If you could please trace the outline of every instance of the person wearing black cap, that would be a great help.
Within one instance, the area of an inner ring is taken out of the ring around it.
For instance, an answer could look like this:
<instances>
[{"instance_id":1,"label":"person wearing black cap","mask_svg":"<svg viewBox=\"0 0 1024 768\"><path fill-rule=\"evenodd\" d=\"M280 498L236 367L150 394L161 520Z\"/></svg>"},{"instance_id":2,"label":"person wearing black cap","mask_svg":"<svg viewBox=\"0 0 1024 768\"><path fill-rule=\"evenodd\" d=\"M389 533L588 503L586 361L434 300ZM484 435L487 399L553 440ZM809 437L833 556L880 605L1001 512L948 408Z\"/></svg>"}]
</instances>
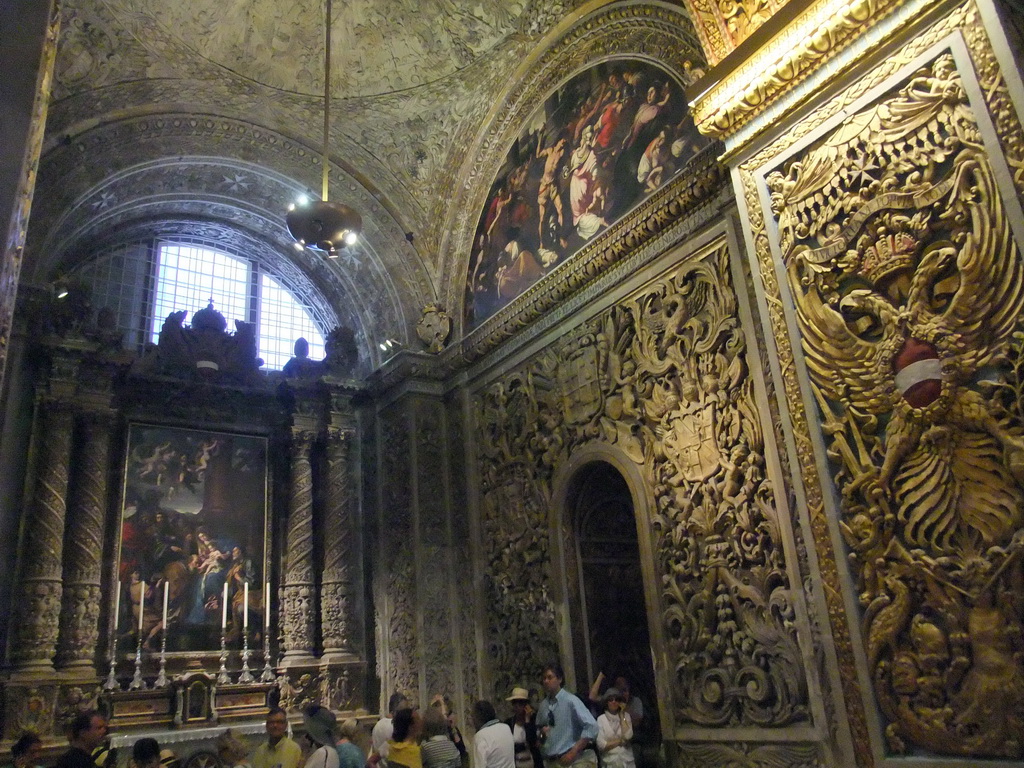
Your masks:
<instances>
[{"instance_id":1,"label":"person wearing black cap","mask_svg":"<svg viewBox=\"0 0 1024 768\"><path fill-rule=\"evenodd\" d=\"M339 759L336 747L336 739L335 732L337 724L335 715L328 708L313 704L305 709L303 715L305 730L305 737L311 746L312 750L305 764L305 768L339 768Z\"/></svg>"},{"instance_id":2,"label":"person wearing black cap","mask_svg":"<svg viewBox=\"0 0 1024 768\"><path fill-rule=\"evenodd\" d=\"M508 718L505 722L513 732L516 768L543 768L543 760L539 747L539 742L535 719L535 712L529 700L529 693L525 688L517 687L512 689L511 695L505 699L512 704L514 713L512 718Z\"/></svg>"}]
</instances>

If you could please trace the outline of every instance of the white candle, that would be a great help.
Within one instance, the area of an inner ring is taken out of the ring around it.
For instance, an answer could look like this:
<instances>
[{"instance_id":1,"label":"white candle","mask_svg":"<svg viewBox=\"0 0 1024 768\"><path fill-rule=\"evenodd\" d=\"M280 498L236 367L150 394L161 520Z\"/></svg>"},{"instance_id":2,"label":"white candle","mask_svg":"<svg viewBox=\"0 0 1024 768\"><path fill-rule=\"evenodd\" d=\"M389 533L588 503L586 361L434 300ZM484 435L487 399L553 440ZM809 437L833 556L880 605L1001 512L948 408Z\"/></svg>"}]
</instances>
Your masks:
<instances>
[{"instance_id":1,"label":"white candle","mask_svg":"<svg viewBox=\"0 0 1024 768\"><path fill-rule=\"evenodd\" d=\"M113 614L114 620L114 628L116 633L119 617L119 605L122 588L119 578L116 582L116 589L114 610Z\"/></svg>"},{"instance_id":2,"label":"white candle","mask_svg":"<svg viewBox=\"0 0 1024 768\"><path fill-rule=\"evenodd\" d=\"M265 599L265 628L269 630L270 624L270 581L266 582L264 601Z\"/></svg>"},{"instance_id":3,"label":"white candle","mask_svg":"<svg viewBox=\"0 0 1024 768\"><path fill-rule=\"evenodd\" d=\"M143 630L146 583L145 581L140 581L140 598L139 609L140 613L139 618L139 629L140 637Z\"/></svg>"},{"instance_id":4,"label":"white candle","mask_svg":"<svg viewBox=\"0 0 1024 768\"><path fill-rule=\"evenodd\" d=\"M166 632L168 612L169 588L169 582L165 580L164 584L163 605L163 616L162 621L165 633Z\"/></svg>"},{"instance_id":5,"label":"white candle","mask_svg":"<svg viewBox=\"0 0 1024 768\"><path fill-rule=\"evenodd\" d=\"M226 630L228 607L228 584L225 582L223 590L222 609L222 630Z\"/></svg>"},{"instance_id":6,"label":"white candle","mask_svg":"<svg viewBox=\"0 0 1024 768\"><path fill-rule=\"evenodd\" d=\"M243 629L247 630L248 626L248 597L249 587L248 582L244 582L243 609Z\"/></svg>"}]
</instances>

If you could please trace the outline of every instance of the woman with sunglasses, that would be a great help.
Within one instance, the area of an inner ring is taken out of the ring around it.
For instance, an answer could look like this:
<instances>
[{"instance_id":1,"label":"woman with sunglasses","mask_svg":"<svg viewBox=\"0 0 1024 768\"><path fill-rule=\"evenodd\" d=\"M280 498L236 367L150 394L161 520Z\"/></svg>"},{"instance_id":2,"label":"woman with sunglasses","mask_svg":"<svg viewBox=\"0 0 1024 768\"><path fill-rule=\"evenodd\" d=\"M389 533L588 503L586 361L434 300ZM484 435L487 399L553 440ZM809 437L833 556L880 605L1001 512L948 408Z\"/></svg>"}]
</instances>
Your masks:
<instances>
[{"instance_id":1,"label":"woman with sunglasses","mask_svg":"<svg viewBox=\"0 0 1024 768\"><path fill-rule=\"evenodd\" d=\"M597 744L603 768L635 768L635 760L630 743L633 737L633 729L630 715L625 709L625 698L619 690L613 687L608 689L604 694L605 711L597 720L598 731Z\"/></svg>"}]
</instances>

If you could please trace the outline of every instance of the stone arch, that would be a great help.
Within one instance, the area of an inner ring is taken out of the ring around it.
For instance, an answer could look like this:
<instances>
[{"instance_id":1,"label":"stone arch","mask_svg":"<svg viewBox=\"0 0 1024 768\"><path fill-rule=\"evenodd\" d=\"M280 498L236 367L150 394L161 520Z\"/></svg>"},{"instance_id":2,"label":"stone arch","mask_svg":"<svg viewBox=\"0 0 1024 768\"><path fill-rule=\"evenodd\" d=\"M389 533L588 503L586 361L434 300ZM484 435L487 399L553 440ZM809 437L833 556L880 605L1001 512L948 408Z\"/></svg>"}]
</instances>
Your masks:
<instances>
[{"instance_id":1,"label":"stone arch","mask_svg":"<svg viewBox=\"0 0 1024 768\"><path fill-rule=\"evenodd\" d=\"M37 197L30 226L23 275L32 282L48 282L67 260L73 261L94 242L122 230L145 228L147 223L192 220L200 228L213 226L231 229L259 242L307 277L341 318L354 317L365 357L374 368L380 363L377 342L390 336L409 342L422 306L435 294L423 264L404 236L403 226L358 179L332 163L332 189L352 200L364 216L364 243L346 263L333 263L310 252L295 253L283 222L286 204L307 187L302 181L317 162L312 151L281 134L233 119L179 114L137 116L96 126L51 147L40 164L39 188L47 193Z\"/></svg>"},{"instance_id":2,"label":"stone arch","mask_svg":"<svg viewBox=\"0 0 1024 768\"><path fill-rule=\"evenodd\" d=\"M551 551L551 581L554 591L560 647L564 667L576 692L582 696L590 686L591 680L580 680L576 671L584 667L578 658L581 644L579 634L574 632L571 622L579 618L580 612L571 607L574 600L580 606L578 588L571 582L580 573L576 555L567 545L573 542L576 535L571 511L581 478L595 466L604 465L619 475L628 490L635 522L638 551L643 587L644 610L652 651L653 678L658 701L669 701L667 671L659 663L663 644L661 627L657 618L660 614L659 585L654 568L654 545L649 524L652 516L653 495L644 480L640 467L617 446L596 441L575 450L569 460L557 469L552 482L551 506L549 512L549 528L553 544Z\"/></svg>"},{"instance_id":3,"label":"stone arch","mask_svg":"<svg viewBox=\"0 0 1024 768\"><path fill-rule=\"evenodd\" d=\"M555 30L524 61L495 102L495 106L461 160L460 186L454 190L439 250L440 274L446 282L439 287L439 292L454 319L456 337L467 335L464 320L464 287L469 270L474 233L491 185L511 145L534 111L557 86L594 65L616 59L633 58L654 64L684 83L692 78L691 71L705 60L686 10L659 3L644 3L616 3L602 7L590 4L581 9L573 19Z\"/></svg>"}]
</instances>

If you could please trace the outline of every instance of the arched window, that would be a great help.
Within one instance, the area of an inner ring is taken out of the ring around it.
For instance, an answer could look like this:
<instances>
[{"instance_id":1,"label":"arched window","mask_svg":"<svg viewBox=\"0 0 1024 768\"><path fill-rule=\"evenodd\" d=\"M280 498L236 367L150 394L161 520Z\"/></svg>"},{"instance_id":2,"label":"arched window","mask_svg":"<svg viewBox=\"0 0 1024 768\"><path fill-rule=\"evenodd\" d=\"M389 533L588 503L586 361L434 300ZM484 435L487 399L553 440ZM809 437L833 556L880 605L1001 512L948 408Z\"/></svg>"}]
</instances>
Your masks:
<instances>
[{"instance_id":1,"label":"arched window","mask_svg":"<svg viewBox=\"0 0 1024 768\"><path fill-rule=\"evenodd\" d=\"M156 343L164 320L172 311L188 310L189 317L212 300L216 309L225 317L231 329L235 319L256 324L258 352L268 370L280 370L292 355L296 338L303 337L309 342L311 360L324 358L324 334L338 322L321 303L309 301L312 287L294 275L275 270L269 260L242 256L214 242L193 237L148 239L125 244L108 250L73 271L70 278L89 286L94 305L112 310L129 346L143 347L146 342Z\"/></svg>"}]
</instances>

